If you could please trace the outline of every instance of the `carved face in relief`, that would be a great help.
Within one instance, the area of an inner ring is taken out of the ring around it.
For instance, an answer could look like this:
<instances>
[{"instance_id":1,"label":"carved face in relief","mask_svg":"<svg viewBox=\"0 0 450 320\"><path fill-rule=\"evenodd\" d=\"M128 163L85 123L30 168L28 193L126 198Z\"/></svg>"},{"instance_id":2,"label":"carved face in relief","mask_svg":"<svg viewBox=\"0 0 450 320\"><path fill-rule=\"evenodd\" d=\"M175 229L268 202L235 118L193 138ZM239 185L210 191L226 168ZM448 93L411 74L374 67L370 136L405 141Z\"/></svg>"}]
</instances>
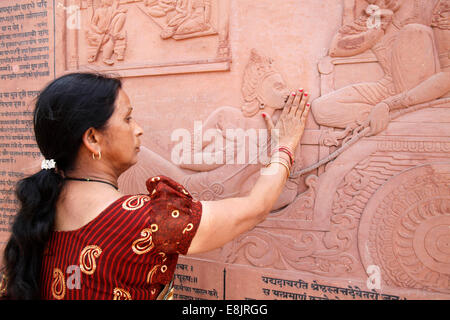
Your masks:
<instances>
[{"instance_id":1,"label":"carved face in relief","mask_svg":"<svg viewBox=\"0 0 450 320\"><path fill-rule=\"evenodd\" d=\"M257 89L258 98L263 105L274 108L279 109L283 108L285 100L289 94L289 91L282 76L278 73L274 73L265 78Z\"/></svg>"}]
</instances>

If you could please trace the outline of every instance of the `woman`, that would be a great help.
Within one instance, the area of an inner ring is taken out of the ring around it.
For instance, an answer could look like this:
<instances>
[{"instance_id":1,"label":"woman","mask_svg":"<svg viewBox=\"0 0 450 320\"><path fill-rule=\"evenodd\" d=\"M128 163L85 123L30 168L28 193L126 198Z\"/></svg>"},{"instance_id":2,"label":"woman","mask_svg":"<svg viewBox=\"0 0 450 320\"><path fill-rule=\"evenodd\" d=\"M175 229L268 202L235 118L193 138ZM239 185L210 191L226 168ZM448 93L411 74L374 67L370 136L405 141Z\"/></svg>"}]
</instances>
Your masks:
<instances>
[{"instance_id":1,"label":"woman","mask_svg":"<svg viewBox=\"0 0 450 320\"><path fill-rule=\"evenodd\" d=\"M39 172L20 181L17 186L16 194L21 206L13 224L12 233L4 253L3 295L8 299L155 299L166 293L173 276L179 254L194 254L218 248L253 227L264 219L283 188L293 161L293 153L302 136L309 107L301 94L290 96L275 128L280 130L280 148L275 151L267 170L259 178L247 196L216 201L196 201L181 185L163 175L147 179L148 194L124 195L118 191L117 181L120 174L136 163L142 129L132 118L132 109L129 98L121 88L120 80L88 73L63 75L48 85L39 96L34 114L34 124L36 141L45 159ZM273 123L267 118L268 128L273 128Z\"/></svg>"}]
</instances>

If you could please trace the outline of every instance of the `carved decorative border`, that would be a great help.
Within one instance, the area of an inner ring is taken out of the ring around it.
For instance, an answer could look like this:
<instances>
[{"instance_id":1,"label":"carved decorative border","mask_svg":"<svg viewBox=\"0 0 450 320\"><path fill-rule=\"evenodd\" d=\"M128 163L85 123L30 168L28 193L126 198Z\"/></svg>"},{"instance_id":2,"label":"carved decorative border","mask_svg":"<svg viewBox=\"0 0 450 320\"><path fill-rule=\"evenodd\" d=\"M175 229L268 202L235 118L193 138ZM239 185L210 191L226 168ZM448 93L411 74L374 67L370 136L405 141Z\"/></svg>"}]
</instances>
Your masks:
<instances>
[{"instance_id":1,"label":"carved decorative border","mask_svg":"<svg viewBox=\"0 0 450 320\"><path fill-rule=\"evenodd\" d=\"M390 286L448 293L450 289L449 283L448 254L439 247L443 242L438 243L436 239L447 234L448 226L450 222L448 212L450 200L448 187L449 169L449 162L434 162L410 168L391 178L378 189L365 208L362 217L358 234L358 241L361 260L365 267L372 265L378 265L382 271L382 281Z\"/></svg>"},{"instance_id":2,"label":"carved decorative border","mask_svg":"<svg viewBox=\"0 0 450 320\"><path fill-rule=\"evenodd\" d=\"M108 73L114 73L122 77L156 76L161 75L186 74L187 73L212 72L219 71L226 71L230 70L231 60L227 58L215 58L217 59L197 60L159 64L147 64L143 63L123 65L119 67L102 67L85 65L78 68L79 71L98 71Z\"/></svg>"}]
</instances>

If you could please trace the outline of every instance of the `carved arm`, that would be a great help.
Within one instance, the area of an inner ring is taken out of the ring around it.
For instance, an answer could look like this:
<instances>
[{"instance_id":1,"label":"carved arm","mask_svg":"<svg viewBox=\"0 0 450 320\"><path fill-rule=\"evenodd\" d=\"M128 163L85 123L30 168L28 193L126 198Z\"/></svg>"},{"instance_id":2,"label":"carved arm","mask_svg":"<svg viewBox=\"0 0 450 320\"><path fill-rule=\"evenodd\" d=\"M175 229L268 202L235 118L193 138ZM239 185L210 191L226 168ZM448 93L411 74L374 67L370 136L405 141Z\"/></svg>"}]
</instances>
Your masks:
<instances>
[{"instance_id":1,"label":"carved arm","mask_svg":"<svg viewBox=\"0 0 450 320\"><path fill-rule=\"evenodd\" d=\"M385 103L389 106L390 111L405 108L430 101L440 98L450 91L450 71L444 71L435 74L415 87L407 91L388 98L383 101Z\"/></svg>"},{"instance_id":2,"label":"carved arm","mask_svg":"<svg viewBox=\"0 0 450 320\"><path fill-rule=\"evenodd\" d=\"M329 53L331 57L344 57L353 56L362 53L371 48L384 36L387 26L391 23L393 12L387 9L375 9L369 6L366 10L366 15L361 16L352 23L342 27L334 37L331 44Z\"/></svg>"}]
</instances>

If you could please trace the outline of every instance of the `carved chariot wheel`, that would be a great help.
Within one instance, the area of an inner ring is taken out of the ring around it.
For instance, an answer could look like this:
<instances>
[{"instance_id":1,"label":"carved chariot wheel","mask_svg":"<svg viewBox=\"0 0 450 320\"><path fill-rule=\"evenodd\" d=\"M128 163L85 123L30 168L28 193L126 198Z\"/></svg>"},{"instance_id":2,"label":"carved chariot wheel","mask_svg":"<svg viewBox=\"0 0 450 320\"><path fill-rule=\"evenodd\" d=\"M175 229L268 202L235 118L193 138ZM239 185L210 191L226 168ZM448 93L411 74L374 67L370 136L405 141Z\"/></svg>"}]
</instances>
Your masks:
<instances>
[{"instance_id":1,"label":"carved chariot wheel","mask_svg":"<svg viewBox=\"0 0 450 320\"><path fill-rule=\"evenodd\" d=\"M392 178L379 188L370 200L362 215L358 235L358 247L363 264L366 270L371 265L379 266L381 273L381 281L388 286L419 289L446 293L450 293L450 163L439 163L425 165L407 170Z\"/></svg>"}]
</instances>

